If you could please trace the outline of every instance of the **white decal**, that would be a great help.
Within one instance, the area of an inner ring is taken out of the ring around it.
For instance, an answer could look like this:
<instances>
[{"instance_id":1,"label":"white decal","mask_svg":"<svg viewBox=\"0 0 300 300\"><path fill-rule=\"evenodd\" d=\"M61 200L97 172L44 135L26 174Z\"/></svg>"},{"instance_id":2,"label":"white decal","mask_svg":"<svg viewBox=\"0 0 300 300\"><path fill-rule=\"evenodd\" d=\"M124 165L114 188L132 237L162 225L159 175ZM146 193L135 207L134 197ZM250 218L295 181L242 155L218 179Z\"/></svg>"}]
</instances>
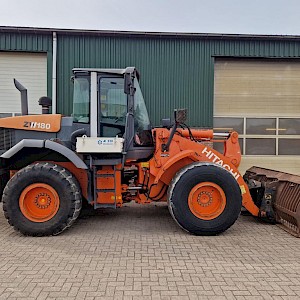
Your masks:
<instances>
[{"instance_id":1,"label":"white decal","mask_svg":"<svg viewBox=\"0 0 300 300\"><path fill-rule=\"evenodd\" d=\"M101 145L113 145L114 143L114 139L100 139L102 140L98 140L98 144Z\"/></svg>"},{"instance_id":2,"label":"white decal","mask_svg":"<svg viewBox=\"0 0 300 300\"><path fill-rule=\"evenodd\" d=\"M237 181L240 176L241 175L237 172L234 172L234 171L229 165L224 163L223 160L210 150L209 151L207 147L205 147L202 152L202 154L205 154L208 159L214 163L221 166L225 169L226 169L234 176Z\"/></svg>"},{"instance_id":3,"label":"white decal","mask_svg":"<svg viewBox=\"0 0 300 300\"><path fill-rule=\"evenodd\" d=\"M43 129L49 130L51 128L51 124L50 123L36 122L30 122L30 128L34 128Z\"/></svg>"}]
</instances>

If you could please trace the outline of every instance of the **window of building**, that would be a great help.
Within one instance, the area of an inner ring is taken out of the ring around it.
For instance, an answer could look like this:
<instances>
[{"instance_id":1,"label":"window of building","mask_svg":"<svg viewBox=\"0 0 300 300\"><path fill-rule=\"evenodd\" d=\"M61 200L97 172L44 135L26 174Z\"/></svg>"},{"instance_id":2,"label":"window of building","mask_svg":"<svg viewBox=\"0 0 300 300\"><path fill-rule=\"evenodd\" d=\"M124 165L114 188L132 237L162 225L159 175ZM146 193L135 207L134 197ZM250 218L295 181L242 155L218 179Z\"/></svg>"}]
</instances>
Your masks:
<instances>
[{"instance_id":1,"label":"window of building","mask_svg":"<svg viewBox=\"0 0 300 300\"><path fill-rule=\"evenodd\" d=\"M267 117L263 118L247 117L218 116L214 118L214 132L220 132L237 131L239 134L239 139L242 155L300 155L300 118L282 117ZM222 144L218 143L214 143L214 148L219 151L223 152Z\"/></svg>"}]
</instances>

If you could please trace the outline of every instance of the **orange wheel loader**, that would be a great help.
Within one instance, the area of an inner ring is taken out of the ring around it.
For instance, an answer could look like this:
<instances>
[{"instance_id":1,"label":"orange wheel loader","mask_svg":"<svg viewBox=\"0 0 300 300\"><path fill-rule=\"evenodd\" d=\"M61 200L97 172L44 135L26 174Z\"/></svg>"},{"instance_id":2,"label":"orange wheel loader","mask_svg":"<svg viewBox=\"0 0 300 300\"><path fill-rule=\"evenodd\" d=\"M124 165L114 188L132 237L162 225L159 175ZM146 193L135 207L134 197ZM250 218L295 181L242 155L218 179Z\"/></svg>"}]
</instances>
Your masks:
<instances>
[{"instance_id":1,"label":"orange wheel loader","mask_svg":"<svg viewBox=\"0 0 300 300\"><path fill-rule=\"evenodd\" d=\"M22 115L0 119L0 193L2 197L4 214L10 225L25 235L36 236L57 235L72 225L80 213L83 201L95 208L118 208L127 202L134 201L141 204L162 201L167 202L171 215L180 227L194 235L215 235L223 232L233 225L240 213L243 205L252 215L273 221L275 213L262 200L266 194L255 184L256 180L248 176L246 183L238 170L241 158L237 132L214 134L212 130L199 130L189 128L186 124L186 110L178 109L174 111L174 120L164 119L161 127L151 128L147 110L139 84L139 74L135 68L129 67L125 69L73 69L73 112L71 116L63 116L59 114L50 114L51 99L46 97L40 98L43 114L39 115L28 115L26 89L16 80L15 84L21 93ZM212 148L213 142L225 143L223 155ZM252 194L260 192L259 201L253 201L248 185L252 188Z\"/></svg>"}]
</instances>

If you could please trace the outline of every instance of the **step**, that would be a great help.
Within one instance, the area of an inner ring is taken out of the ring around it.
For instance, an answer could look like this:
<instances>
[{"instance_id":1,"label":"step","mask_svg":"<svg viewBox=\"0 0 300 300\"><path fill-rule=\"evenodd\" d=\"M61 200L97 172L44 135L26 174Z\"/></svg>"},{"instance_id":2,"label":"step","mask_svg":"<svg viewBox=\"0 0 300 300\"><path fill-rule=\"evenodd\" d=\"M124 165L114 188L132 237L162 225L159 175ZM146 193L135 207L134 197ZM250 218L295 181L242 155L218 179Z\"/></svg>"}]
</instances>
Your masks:
<instances>
[{"instance_id":1,"label":"step","mask_svg":"<svg viewBox=\"0 0 300 300\"><path fill-rule=\"evenodd\" d=\"M108 173L109 174L96 174L95 177L98 178L102 178L113 177L116 175L112 174Z\"/></svg>"},{"instance_id":2,"label":"step","mask_svg":"<svg viewBox=\"0 0 300 300\"><path fill-rule=\"evenodd\" d=\"M116 204L112 203L95 203L94 206L95 209L102 208L111 208L116 209Z\"/></svg>"},{"instance_id":3,"label":"step","mask_svg":"<svg viewBox=\"0 0 300 300\"><path fill-rule=\"evenodd\" d=\"M97 194L98 193L101 192L106 193L110 192L115 193L115 189L96 189Z\"/></svg>"}]
</instances>

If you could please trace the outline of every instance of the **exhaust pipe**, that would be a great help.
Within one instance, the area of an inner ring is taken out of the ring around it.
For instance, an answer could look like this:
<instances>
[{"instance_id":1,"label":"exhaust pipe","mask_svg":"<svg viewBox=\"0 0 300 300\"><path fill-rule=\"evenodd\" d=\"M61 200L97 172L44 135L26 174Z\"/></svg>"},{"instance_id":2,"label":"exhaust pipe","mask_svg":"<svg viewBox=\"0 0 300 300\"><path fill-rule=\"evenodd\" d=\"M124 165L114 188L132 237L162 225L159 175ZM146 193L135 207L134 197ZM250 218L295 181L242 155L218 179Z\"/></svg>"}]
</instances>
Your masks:
<instances>
[{"instance_id":1,"label":"exhaust pipe","mask_svg":"<svg viewBox=\"0 0 300 300\"><path fill-rule=\"evenodd\" d=\"M27 89L19 82L15 79L14 80L14 84L16 88L20 91L21 95L21 111L22 115L28 115L28 104Z\"/></svg>"}]
</instances>

